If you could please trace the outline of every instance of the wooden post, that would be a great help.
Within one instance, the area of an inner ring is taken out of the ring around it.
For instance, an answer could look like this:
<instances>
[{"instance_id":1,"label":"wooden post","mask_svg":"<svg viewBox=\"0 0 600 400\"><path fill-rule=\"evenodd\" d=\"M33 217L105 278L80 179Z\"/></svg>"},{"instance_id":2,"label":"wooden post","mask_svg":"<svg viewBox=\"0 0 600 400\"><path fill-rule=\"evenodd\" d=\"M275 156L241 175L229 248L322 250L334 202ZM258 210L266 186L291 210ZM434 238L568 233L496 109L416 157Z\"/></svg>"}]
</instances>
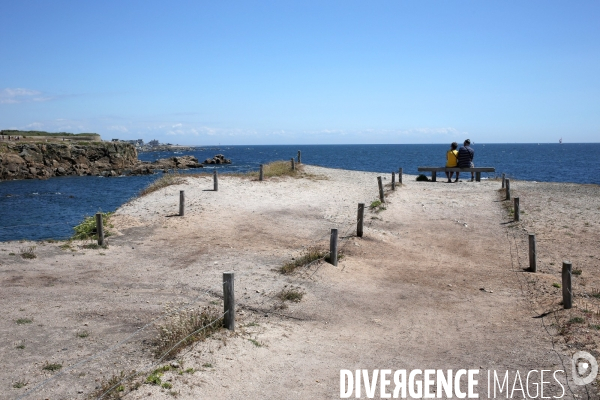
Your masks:
<instances>
[{"instance_id":1,"label":"wooden post","mask_svg":"<svg viewBox=\"0 0 600 400\"><path fill-rule=\"evenodd\" d=\"M184 190L182 190L180 191L179 212L179 216L184 216Z\"/></svg>"},{"instance_id":2,"label":"wooden post","mask_svg":"<svg viewBox=\"0 0 600 400\"><path fill-rule=\"evenodd\" d=\"M530 264L529 271L532 272L537 272L537 264L536 245L535 234L529 234L529 266Z\"/></svg>"},{"instance_id":3,"label":"wooden post","mask_svg":"<svg viewBox=\"0 0 600 400\"><path fill-rule=\"evenodd\" d=\"M295 163L294 158L291 158L291 168L293 172L295 169Z\"/></svg>"},{"instance_id":4,"label":"wooden post","mask_svg":"<svg viewBox=\"0 0 600 400\"><path fill-rule=\"evenodd\" d=\"M392 190L395 190L395 172L392 172Z\"/></svg>"},{"instance_id":5,"label":"wooden post","mask_svg":"<svg viewBox=\"0 0 600 400\"><path fill-rule=\"evenodd\" d=\"M508 179L505 180L506 188L506 200L510 200L511 199L510 192L510 180Z\"/></svg>"},{"instance_id":6,"label":"wooden post","mask_svg":"<svg viewBox=\"0 0 600 400\"><path fill-rule=\"evenodd\" d=\"M358 204L357 223L357 236L362 238L363 234L364 218L364 214L365 204L364 203L360 203Z\"/></svg>"},{"instance_id":7,"label":"wooden post","mask_svg":"<svg viewBox=\"0 0 600 400\"><path fill-rule=\"evenodd\" d=\"M514 200L514 221L516 222L520 220L520 210L519 197L516 197L512 200Z\"/></svg>"},{"instance_id":8,"label":"wooden post","mask_svg":"<svg viewBox=\"0 0 600 400\"><path fill-rule=\"evenodd\" d=\"M218 191L218 177L216 169L215 169L213 174L214 184L214 191Z\"/></svg>"},{"instance_id":9,"label":"wooden post","mask_svg":"<svg viewBox=\"0 0 600 400\"><path fill-rule=\"evenodd\" d=\"M402 185L402 181L403 169L401 166L399 169L398 177L398 181L399 185Z\"/></svg>"},{"instance_id":10,"label":"wooden post","mask_svg":"<svg viewBox=\"0 0 600 400\"><path fill-rule=\"evenodd\" d=\"M563 261L562 272L562 285L563 303L564 309L572 309L572 290L571 286L572 270L572 265L570 261Z\"/></svg>"},{"instance_id":11,"label":"wooden post","mask_svg":"<svg viewBox=\"0 0 600 400\"><path fill-rule=\"evenodd\" d=\"M432 179L431 177L432 182L436 182L437 171L436 173L436 171L432 171Z\"/></svg>"},{"instance_id":12,"label":"wooden post","mask_svg":"<svg viewBox=\"0 0 600 400\"><path fill-rule=\"evenodd\" d=\"M298 150L298 156L297 154L298 162L297 160L298 164L301 164L301 152L302 151Z\"/></svg>"},{"instance_id":13,"label":"wooden post","mask_svg":"<svg viewBox=\"0 0 600 400\"><path fill-rule=\"evenodd\" d=\"M263 164L260 164L259 177L259 181L263 181L264 177L263 168Z\"/></svg>"},{"instance_id":14,"label":"wooden post","mask_svg":"<svg viewBox=\"0 0 600 400\"><path fill-rule=\"evenodd\" d=\"M330 263L335 266L337 267L338 263L338 230L336 229L331 229L330 244Z\"/></svg>"},{"instance_id":15,"label":"wooden post","mask_svg":"<svg viewBox=\"0 0 600 400\"><path fill-rule=\"evenodd\" d=\"M385 202L383 186L382 182L382 178L381 177L377 177L379 189L379 194L380 200L383 204Z\"/></svg>"},{"instance_id":16,"label":"wooden post","mask_svg":"<svg viewBox=\"0 0 600 400\"><path fill-rule=\"evenodd\" d=\"M505 178L506 180L505 176L505 173L503 173L502 176L502 188L505 188Z\"/></svg>"},{"instance_id":17,"label":"wooden post","mask_svg":"<svg viewBox=\"0 0 600 400\"><path fill-rule=\"evenodd\" d=\"M223 284L224 306L224 327L231 331L235 331L235 310L234 287L234 272L224 272L223 275Z\"/></svg>"},{"instance_id":18,"label":"wooden post","mask_svg":"<svg viewBox=\"0 0 600 400\"><path fill-rule=\"evenodd\" d=\"M104 239L103 224L102 213L96 213L95 217L96 219L96 227L98 243L99 247L104 245Z\"/></svg>"},{"instance_id":19,"label":"wooden post","mask_svg":"<svg viewBox=\"0 0 600 400\"><path fill-rule=\"evenodd\" d=\"M479 182L480 182L481 178L481 172L477 171L476 172L476 181Z\"/></svg>"}]
</instances>

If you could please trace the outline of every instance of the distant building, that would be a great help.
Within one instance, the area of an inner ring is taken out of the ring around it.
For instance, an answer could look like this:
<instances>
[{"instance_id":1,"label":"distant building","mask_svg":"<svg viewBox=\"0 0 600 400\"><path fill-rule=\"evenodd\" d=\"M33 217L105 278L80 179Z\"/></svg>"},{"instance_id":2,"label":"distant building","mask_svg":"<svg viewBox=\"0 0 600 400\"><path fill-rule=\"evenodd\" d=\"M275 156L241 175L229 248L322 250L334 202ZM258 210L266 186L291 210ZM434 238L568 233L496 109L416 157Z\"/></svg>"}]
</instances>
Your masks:
<instances>
[{"instance_id":1,"label":"distant building","mask_svg":"<svg viewBox=\"0 0 600 400\"><path fill-rule=\"evenodd\" d=\"M152 141L148 142L148 146L153 147L159 146L160 144L158 140L150 140Z\"/></svg>"}]
</instances>

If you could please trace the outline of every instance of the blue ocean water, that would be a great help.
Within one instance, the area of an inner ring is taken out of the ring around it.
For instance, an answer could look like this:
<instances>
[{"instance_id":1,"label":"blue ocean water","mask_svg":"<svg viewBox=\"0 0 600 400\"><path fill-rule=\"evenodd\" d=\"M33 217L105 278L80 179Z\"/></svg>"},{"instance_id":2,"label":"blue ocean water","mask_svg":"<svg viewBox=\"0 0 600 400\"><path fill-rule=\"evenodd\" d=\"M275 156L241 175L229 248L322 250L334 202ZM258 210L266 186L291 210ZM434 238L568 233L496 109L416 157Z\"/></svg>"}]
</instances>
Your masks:
<instances>
[{"instance_id":1,"label":"blue ocean water","mask_svg":"<svg viewBox=\"0 0 600 400\"><path fill-rule=\"evenodd\" d=\"M59 177L46 180L27 180L0 182L0 241L27 239L64 239L73 235L72 227L80 222L85 217L99 211L113 211L128 200L134 197L157 176L136 176L112 178L90 177ZM289 160L302 150L302 163L334 168L387 173L396 172L400 166L406 174L418 174L417 166L441 166L445 164L445 154L450 146L439 144L424 145L302 145L205 147L194 151L177 153L167 152L140 153L139 159L150 161L175 155L194 155L201 161L221 153L233 161L231 165L216 166L221 173L257 170L260 164L278 160ZM554 182L567 182L600 184L600 143L584 144L477 144L472 146L475 151L475 166L495 166L497 173L490 176L506 173L508 177L523 180ZM204 169L211 171L213 166Z\"/></svg>"}]
</instances>

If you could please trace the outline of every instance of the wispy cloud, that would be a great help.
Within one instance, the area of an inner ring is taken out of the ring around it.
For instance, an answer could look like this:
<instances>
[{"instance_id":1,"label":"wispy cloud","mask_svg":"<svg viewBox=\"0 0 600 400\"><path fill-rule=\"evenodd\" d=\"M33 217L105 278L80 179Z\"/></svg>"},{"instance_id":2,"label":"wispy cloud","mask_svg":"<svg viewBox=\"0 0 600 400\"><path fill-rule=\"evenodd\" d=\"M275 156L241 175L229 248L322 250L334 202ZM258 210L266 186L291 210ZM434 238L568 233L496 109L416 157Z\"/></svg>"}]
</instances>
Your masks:
<instances>
[{"instance_id":1,"label":"wispy cloud","mask_svg":"<svg viewBox=\"0 0 600 400\"><path fill-rule=\"evenodd\" d=\"M54 97L46 95L40 91L22 88L5 88L0 91L0 104L14 104L28 102L42 102L52 100L54 99Z\"/></svg>"},{"instance_id":2,"label":"wispy cloud","mask_svg":"<svg viewBox=\"0 0 600 400\"><path fill-rule=\"evenodd\" d=\"M129 132L129 131L125 126L119 125L115 125L111 126L108 126L107 129L111 131L115 131L125 133Z\"/></svg>"}]
</instances>

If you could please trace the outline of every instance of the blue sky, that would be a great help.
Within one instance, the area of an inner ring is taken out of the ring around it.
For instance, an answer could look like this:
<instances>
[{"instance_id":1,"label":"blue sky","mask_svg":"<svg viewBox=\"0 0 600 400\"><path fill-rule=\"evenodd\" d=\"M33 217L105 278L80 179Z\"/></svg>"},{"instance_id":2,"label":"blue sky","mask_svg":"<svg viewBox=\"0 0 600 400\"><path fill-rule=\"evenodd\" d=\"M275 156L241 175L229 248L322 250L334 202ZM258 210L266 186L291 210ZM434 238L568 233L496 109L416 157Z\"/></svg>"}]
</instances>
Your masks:
<instances>
[{"instance_id":1,"label":"blue sky","mask_svg":"<svg viewBox=\"0 0 600 400\"><path fill-rule=\"evenodd\" d=\"M469 137L476 142L558 142L600 142L600 1L296 1L248 2L226 1L0 1L0 129L38 130L100 133L104 139L158 139L162 142L193 144L448 143Z\"/></svg>"}]
</instances>

